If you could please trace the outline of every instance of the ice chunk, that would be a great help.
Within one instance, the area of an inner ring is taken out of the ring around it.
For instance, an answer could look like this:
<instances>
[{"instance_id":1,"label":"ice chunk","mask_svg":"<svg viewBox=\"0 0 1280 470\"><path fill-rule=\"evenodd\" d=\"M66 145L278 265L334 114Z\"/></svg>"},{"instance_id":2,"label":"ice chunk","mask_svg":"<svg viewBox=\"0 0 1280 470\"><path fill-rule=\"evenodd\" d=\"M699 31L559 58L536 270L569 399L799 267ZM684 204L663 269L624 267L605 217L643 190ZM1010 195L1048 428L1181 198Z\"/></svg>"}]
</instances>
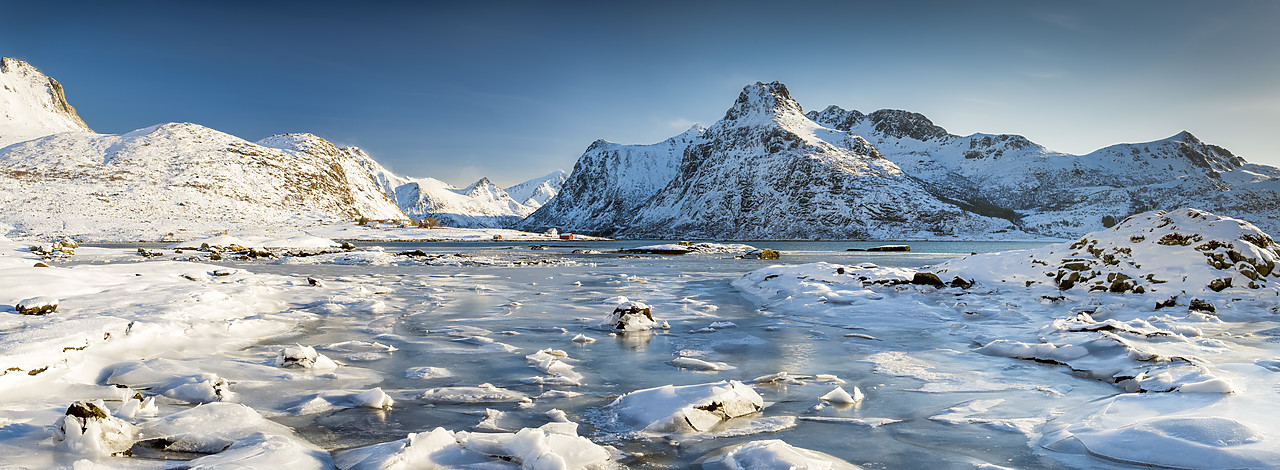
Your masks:
<instances>
[{"instance_id":1,"label":"ice chunk","mask_svg":"<svg viewBox=\"0 0 1280 470\"><path fill-rule=\"evenodd\" d=\"M722 381L706 384L679 386L670 385L635 391L625 394L606 406L606 410L614 416L616 422L630 429L661 433L706 432L718 425L721 421L753 413L762 409L764 405L763 398L749 386L737 381Z\"/></svg>"},{"instance_id":2,"label":"ice chunk","mask_svg":"<svg viewBox=\"0 0 1280 470\"><path fill-rule=\"evenodd\" d=\"M830 423L849 424L862 425L872 427L878 427L883 425L897 423L903 420L899 420L886 418L853 418L839 417L817 416L803 416L798 419L808 421Z\"/></svg>"},{"instance_id":3,"label":"ice chunk","mask_svg":"<svg viewBox=\"0 0 1280 470\"><path fill-rule=\"evenodd\" d=\"M548 379L534 380L538 383L553 383L565 385L582 385L583 375L575 371L571 365L560 360L561 358L568 359L568 354L561 350L543 349L534 354L525 356L532 365L551 377Z\"/></svg>"},{"instance_id":4,"label":"ice chunk","mask_svg":"<svg viewBox=\"0 0 1280 470\"><path fill-rule=\"evenodd\" d=\"M772 469L804 469L855 470L859 467L841 459L824 453L796 447L777 439L769 439L744 443L724 448L711 453L696 461L705 469L711 470Z\"/></svg>"},{"instance_id":5,"label":"ice chunk","mask_svg":"<svg viewBox=\"0 0 1280 470\"><path fill-rule=\"evenodd\" d=\"M706 361L690 357L680 357L671 361L671 364L677 367L687 369L699 371L721 371L735 369L735 366L722 362L716 362Z\"/></svg>"},{"instance_id":6,"label":"ice chunk","mask_svg":"<svg viewBox=\"0 0 1280 470\"><path fill-rule=\"evenodd\" d=\"M415 367L407 369L405 373L405 378L416 379L429 379L449 377L453 375L452 372L445 368L426 366L421 367Z\"/></svg>"},{"instance_id":7,"label":"ice chunk","mask_svg":"<svg viewBox=\"0 0 1280 470\"><path fill-rule=\"evenodd\" d=\"M114 414L120 417L130 419L134 419L140 416L155 416L158 412L158 408L155 403L155 396L144 397L139 393L135 393L131 398L127 392L122 404Z\"/></svg>"},{"instance_id":8,"label":"ice chunk","mask_svg":"<svg viewBox=\"0 0 1280 470\"><path fill-rule=\"evenodd\" d=\"M595 342L596 340L587 336L583 334L579 334L572 338L572 341L577 343L584 344Z\"/></svg>"},{"instance_id":9,"label":"ice chunk","mask_svg":"<svg viewBox=\"0 0 1280 470\"><path fill-rule=\"evenodd\" d=\"M422 396L424 400L434 403L459 404L519 403L529 401L528 397L522 393L497 387L487 383L474 387L444 387L427 390Z\"/></svg>"},{"instance_id":10,"label":"ice chunk","mask_svg":"<svg viewBox=\"0 0 1280 470\"><path fill-rule=\"evenodd\" d=\"M775 383L804 383L801 381L813 378L812 376L804 375L794 375L784 371L776 373L760 376L752 379L753 382L762 384Z\"/></svg>"},{"instance_id":11,"label":"ice chunk","mask_svg":"<svg viewBox=\"0 0 1280 470\"><path fill-rule=\"evenodd\" d=\"M821 397L819 399L836 404L854 404L860 402L864 399L864 395L858 387L854 386L852 395L841 387L837 387Z\"/></svg>"}]
</instances>

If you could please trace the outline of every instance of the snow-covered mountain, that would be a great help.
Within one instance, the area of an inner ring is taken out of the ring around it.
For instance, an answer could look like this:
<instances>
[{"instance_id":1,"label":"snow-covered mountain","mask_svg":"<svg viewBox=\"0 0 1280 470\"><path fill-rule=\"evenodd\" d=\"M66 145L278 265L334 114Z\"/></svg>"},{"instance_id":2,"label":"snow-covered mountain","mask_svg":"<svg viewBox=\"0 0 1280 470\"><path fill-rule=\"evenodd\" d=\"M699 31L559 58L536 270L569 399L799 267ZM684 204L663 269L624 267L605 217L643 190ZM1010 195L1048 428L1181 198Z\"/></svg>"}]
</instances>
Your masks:
<instances>
[{"instance_id":1,"label":"snow-covered mountain","mask_svg":"<svg viewBox=\"0 0 1280 470\"><path fill-rule=\"evenodd\" d=\"M1280 227L1280 196L1276 192L1280 168L1251 164L1223 148L1202 142L1185 130L1167 139L1144 143L1113 145L1081 156L1055 152L1018 135L975 134L967 136L951 135L922 115L898 110L882 110L867 114L831 106L820 112L809 112L807 116L822 125L864 136L886 157L909 174L925 182L936 195L956 201L972 211L1014 219L1026 230L1047 235L1072 236L1102 228L1104 216L1116 221L1147 210L1191 206L1250 220L1269 231Z\"/></svg>"},{"instance_id":2,"label":"snow-covered mountain","mask_svg":"<svg viewBox=\"0 0 1280 470\"><path fill-rule=\"evenodd\" d=\"M28 63L13 58L0 58L0 134L0 148L16 143L60 132L92 132L66 100L62 86L55 80L45 75Z\"/></svg>"},{"instance_id":3,"label":"snow-covered mountain","mask_svg":"<svg viewBox=\"0 0 1280 470\"><path fill-rule=\"evenodd\" d=\"M103 135L84 132L62 133L16 144L0 150L0 217L19 234L49 234L78 235L107 240L151 240L168 232L194 234L215 230L293 224L303 226L330 220L353 220L357 218L404 218L400 210L386 195L355 158L325 140L307 133L273 136L255 143L193 123L167 123L120 135Z\"/></svg>"},{"instance_id":4,"label":"snow-covered mountain","mask_svg":"<svg viewBox=\"0 0 1280 470\"><path fill-rule=\"evenodd\" d=\"M1156 142L1114 145L1085 155L1071 155L1047 149L1019 135L952 135L920 114L897 110L882 110L867 114L834 106L805 115L783 85L776 83L748 85L722 120L703 131L700 127L655 145L620 145L597 140L579 159L560 196L525 220L522 229L550 227L631 237L664 236L736 238L904 238L946 236L1000 238L1019 231L1052 236L1075 236L1146 210L1193 206L1249 220L1268 230L1280 229L1280 169L1250 164L1225 149L1201 142L1186 131Z\"/></svg>"},{"instance_id":5,"label":"snow-covered mountain","mask_svg":"<svg viewBox=\"0 0 1280 470\"><path fill-rule=\"evenodd\" d=\"M784 85L777 83L747 85L723 119L706 129L697 128L653 146L628 146L596 141L579 160L561 195L521 224L529 230L554 225L566 230L598 232L629 237L788 238L854 238L931 237L1006 232L1014 228L1010 221L975 214L932 195L923 184L880 155L872 145L853 133L820 126L805 116Z\"/></svg>"},{"instance_id":6,"label":"snow-covered mountain","mask_svg":"<svg viewBox=\"0 0 1280 470\"><path fill-rule=\"evenodd\" d=\"M254 142L191 123L167 123L120 135L93 134L67 102L59 83L23 61L0 59L0 176L0 235L77 235L96 240L151 240L171 232L183 238L214 231L288 225L303 226L364 219L401 219L434 216L447 225L466 227L506 227L518 222L557 194L566 174L558 172L511 187L518 200L485 179L461 189L431 178L406 178L392 173L359 148L341 148L313 134L281 134Z\"/></svg>"}]
</instances>

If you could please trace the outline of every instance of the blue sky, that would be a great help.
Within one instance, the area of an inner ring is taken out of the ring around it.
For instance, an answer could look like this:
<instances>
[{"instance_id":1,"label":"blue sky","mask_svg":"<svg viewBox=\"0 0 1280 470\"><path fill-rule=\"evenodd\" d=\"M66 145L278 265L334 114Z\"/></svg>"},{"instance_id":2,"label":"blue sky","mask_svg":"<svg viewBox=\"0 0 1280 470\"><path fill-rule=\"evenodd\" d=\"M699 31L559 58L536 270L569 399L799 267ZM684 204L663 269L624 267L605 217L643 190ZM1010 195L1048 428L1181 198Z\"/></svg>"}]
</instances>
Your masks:
<instances>
[{"instance_id":1,"label":"blue sky","mask_svg":"<svg viewBox=\"0 0 1280 470\"><path fill-rule=\"evenodd\" d=\"M559 169L570 170L580 153L596 138L625 143L653 143L677 134L695 122L710 124L722 116L744 85L757 81L783 81L807 111L833 104L868 112L887 107L920 112L955 134L1018 133L1055 150L1081 154L1113 143L1157 140L1186 129L1253 162L1280 165L1280 153L1272 145L1280 119L1280 1L933 2L533 2L24 2L1 0L0 55L26 60L64 84L69 99L89 125L101 133L125 132L161 122L191 121L251 140L282 132L312 132L342 145L359 145L397 174L436 177L462 186L484 175L501 184L512 184Z\"/></svg>"}]
</instances>

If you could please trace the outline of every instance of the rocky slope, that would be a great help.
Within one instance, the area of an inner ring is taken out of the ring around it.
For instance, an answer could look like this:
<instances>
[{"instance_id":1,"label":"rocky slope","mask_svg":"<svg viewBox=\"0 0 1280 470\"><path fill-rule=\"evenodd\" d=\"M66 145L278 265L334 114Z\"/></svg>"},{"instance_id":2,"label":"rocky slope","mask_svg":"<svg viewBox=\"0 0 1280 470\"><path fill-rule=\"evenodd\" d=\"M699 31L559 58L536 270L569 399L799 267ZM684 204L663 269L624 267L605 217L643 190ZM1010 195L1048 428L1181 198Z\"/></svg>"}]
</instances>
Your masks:
<instances>
[{"instance_id":1,"label":"rocky slope","mask_svg":"<svg viewBox=\"0 0 1280 470\"><path fill-rule=\"evenodd\" d=\"M61 132L92 132L77 114L75 110L67 101L61 84L25 62L10 58L0 58L0 148L19 142Z\"/></svg>"}]
</instances>

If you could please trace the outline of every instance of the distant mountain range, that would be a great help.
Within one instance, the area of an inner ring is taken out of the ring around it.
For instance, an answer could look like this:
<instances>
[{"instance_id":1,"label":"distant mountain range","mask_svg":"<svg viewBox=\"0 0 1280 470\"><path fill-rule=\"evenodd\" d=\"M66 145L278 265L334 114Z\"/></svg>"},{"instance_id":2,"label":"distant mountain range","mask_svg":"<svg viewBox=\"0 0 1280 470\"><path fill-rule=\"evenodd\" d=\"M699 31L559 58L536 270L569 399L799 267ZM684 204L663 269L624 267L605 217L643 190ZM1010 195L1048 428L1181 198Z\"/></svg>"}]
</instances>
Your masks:
<instances>
[{"instance_id":1,"label":"distant mountain range","mask_svg":"<svg viewBox=\"0 0 1280 470\"><path fill-rule=\"evenodd\" d=\"M949 237L995 239L1033 235L1074 237L1148 210L1190 206L1248 220L1273 233L1280 227L1280 168L1249 163L1223 148L1201 142L1186 131L1155 142L1113 145L1082 156L1052 151L1016 134L954 136L922 115L901 110L881 110L867 114L834 106L805 114L782 83L749 84L723 118L708 128L697 127L655 145L621 145L599 140L587 147L558 196L518 225L529 230L549 227L621 237L790 238L926 238Z\"/></svg>"},{"instance_id":2,"label":"distant mountain range","mask_svg":"<svg viewBox=\"0 0 1280 470\"><path fill-rule=\"evenodd\" d=\"M341 148L312 134L283 134L252 142L193 123L160 124L121 135L94 134L66 101L61 85L25 62L4 57L0 62L0 161L0 235L69 235L101 240L148 240L169 233L202 233L251 226L307 225L365 218L378 220L435 217L446 225L482 227L510 226L555 196L566 174L558 172L504 189L482 179L464 190L434 179L395 176L357 147Z\"/></svg>"},{"instance_id":3,"label":"distant mountain range","mask_svg":"<svg viewBox=\"0 0 1280 470\"><path fill-rule=\"evenodd\" d=\"M485 178L462 188L431 178L410 178L393 174L357 147L340 148L312 134L283 134L252 142L189 122L162 124L119 135L94 134L67 101L60 85L25 62L4 58L0 65L0 235L76 235L95 240L147 240L171 232L202 233L247 227L328 224L362 218L401 220L434 217L447 226L510 227L539 231L550 228L619 237L755 239L865 239L1074 237L1146 210L1190 206L1248 220L1273 233L1280 230L1280 168L1254 164L1184 132L1156 142L1114 145L1082 156L1054 152L1014 134L954 136L922 115L894 109L863 113L834 106L806 113L780 82L748 84L721 120L652 145L621 145L600 140L590 144L569 175L560 171L503 189Z\"/></svg>"}]
</instances>

